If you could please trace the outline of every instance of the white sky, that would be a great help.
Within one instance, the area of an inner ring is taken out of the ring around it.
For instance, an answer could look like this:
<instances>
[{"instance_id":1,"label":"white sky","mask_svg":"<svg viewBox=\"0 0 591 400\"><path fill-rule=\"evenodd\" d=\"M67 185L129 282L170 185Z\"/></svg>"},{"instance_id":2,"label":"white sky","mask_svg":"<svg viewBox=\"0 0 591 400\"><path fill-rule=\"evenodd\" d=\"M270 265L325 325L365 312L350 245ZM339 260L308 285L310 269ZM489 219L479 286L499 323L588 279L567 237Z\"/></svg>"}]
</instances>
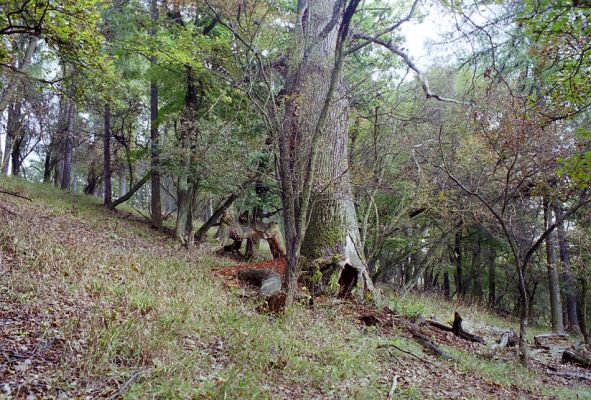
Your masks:
<instances>
[{"instance_id":1,"label":"white sky","mask_svg":"<svg viewBox=\"0 0 591 400\"><path fill-rule=\"evenodd\" d=\"M444 34L449 33L453 28L454 21L452 16L442 10L439 6L432 5L428 7L423 6L418 9L426 16L421 23L415 20L407 22L400 27L402 33L406 38L406 43L405 47L412 60L424 71L437 62L438 58L445 57L451 57L452 52L449 46L439 45L428 46L428 42L437 42L442 40Z\"/></svg>"}]
</instances>

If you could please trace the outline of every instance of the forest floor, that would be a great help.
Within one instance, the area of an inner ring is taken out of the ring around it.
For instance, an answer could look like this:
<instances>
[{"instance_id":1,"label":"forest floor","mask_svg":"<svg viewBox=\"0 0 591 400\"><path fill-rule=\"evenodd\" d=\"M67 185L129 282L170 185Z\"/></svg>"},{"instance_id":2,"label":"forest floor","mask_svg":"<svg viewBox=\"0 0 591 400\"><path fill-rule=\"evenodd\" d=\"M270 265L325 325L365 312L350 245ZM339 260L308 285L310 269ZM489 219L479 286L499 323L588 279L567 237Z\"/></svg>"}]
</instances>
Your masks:
<instances>
[{"instance_id":1,"label":"forest floor","mask_svg":"<svg viewBox=\"0 0 591 400\"><path fill-rule=\"evenodd\" d=\"M395 376L398 382L392 398L409 399L439 398L454 399L513 398L591 399L591 378L588 372L571 366L562 366L551 356L536 355L529 369L520 365L513 347L491 355L487 346L464 341L450 334L421 326L421 330L439 344L452 358L441 360L425 352L409 335L405 323L420 314L447 322L456 310L463 315L468 329L484 335L488 325L513 329L516 322L490 314L477 306L448 303L432 297L386 295L381 308L330 299L321 300L312 308L300 304L278 315L256 312L263 301L234 279L236 261L185 250L169 238L126 213L109 213L92 197L67 194L45 185L32 185L19 180L0 178L0 188L31 197L31 201L0 193L0 398L234 398L239 399L388 398ZM573 379L558 376L563 372L580 377ZM268 262L259 267L279 266Z\"/></svg>"}]
</instances>

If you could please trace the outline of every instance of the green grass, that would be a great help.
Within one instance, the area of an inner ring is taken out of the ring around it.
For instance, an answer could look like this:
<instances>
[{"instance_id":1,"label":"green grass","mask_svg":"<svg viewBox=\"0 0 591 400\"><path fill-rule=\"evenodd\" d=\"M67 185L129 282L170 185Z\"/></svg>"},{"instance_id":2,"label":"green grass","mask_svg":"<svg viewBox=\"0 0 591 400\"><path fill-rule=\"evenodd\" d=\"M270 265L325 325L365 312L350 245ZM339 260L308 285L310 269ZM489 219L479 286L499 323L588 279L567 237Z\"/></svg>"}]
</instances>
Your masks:
<instances>
[{"instance_id":1,"label":"green grass","mask_svg":"<svg viewBox=\"0 0 591 400\"><path fill-rule=\"evenodd\" d=\"M458 369L465 372L472 371L477 373L482 376L493 380L499 384L507 386L516 385L529 390L536 390L541 389L543 395L563 399L591 399L591 391L587 388L581 386L577 387L566 387L558 388L554 387L540 386L543 377L537 372L518 363L505 362L501 360L489 359L471 353L461 349L447 347L447 351L455 358Z\"/></svg>"},{"instance_id":2,"label":"green grass","mask_svg":"<svg viewBox=\"0 0 591 400\"><path fill-rule=\"evenodd\" d=\"M48 185L33 185L20 180L0 177L0 187L19 192L34 199L30 202L0 195L0 200L20 215L0 221L0 249L11 257L18 273L0 279L0 288L8 299L24 306L37 307L64 316L57 328L72 352L64 360L62 367L52 372L50 377L55 387L66 388L71 395L90 393L96 397L109 395L138 370L142 373L124 396L131 399L158 398L228 398L251 399L280 398L344 398L359 399L384 398L389 391L392 369L410 367L419 360L394 350L395 358L379 345L392 343L420 357L426 357L414 341L397 336L397 330L385 336L374 328L363 328L338 305L311 310L297 304L282 315L272 316L254 311L261 300L240 297L242 289L228 289L210 270L231 262L184 249L171 239L150 229L138 221L124 220L100 206L100 200L94 197L67 194ZM436 315L441 319L451 318L458 308L466 320L482 320L499 327L510 323L473 306L460 306L431 298L408 295L386 299L385 303L407 315ZM515 364L483 359L455 351L461 367L497 381L536 385L537 376L519 370ZM399 387L399 398L426 398L421 388L408 384ZM548 389L547 394L567 399L573 392L566 389ZM76 312L59 309L64 302L73 304Z\"/></svg>"},{"instance_id":3,"label":"green grass","mask_svg":"<svg viewBox=\"0 0 591 400\"><path fill-rule=\"evenodd\" d=\"M40 302L51 296L52 287L66 286L66 292L81 296L80 301L89 301L81 321L70 320L59 328L68 340L85 344L81 359L69 358L62 371L76 371L78 385L70 388L75 394L100 376L123 382L137 370L142 370L142 376L126 395L130 398L182 398L202 396L206 398L259 398L293 397L287 390L298 390L298 397L345 395L349 398L378 398L387 390L378 380L380 363L375 352L370 350L382 339L376 335L367 335L350 319L336 312L319 314L297 306L280 316L273 317L255 312L256 301L246 301L222 287L220 280L210 273L212 267L223 265L228 261L185 251L168 238L156 234L140 222L119 220L117 216L103 209L96 198L80 195L68 195L47 185L31 185L19 180L1 179L0 184L3 188L20 192L34 199L30 206L51 216L51 221L40 230L33 229L44 221L38 210L28 214L26 223L19 219L0 225L3 251L11 253L26 272L44 275L47 279L41 283L35 279L2 283L11 289L8 295L22 303ZM66 384L74 378L67 373L56 371L56 380ZM74 232L68 238L56 230L60 227ZM27 207L28 202L10 199Z\"/></svg>"}]
</instances>

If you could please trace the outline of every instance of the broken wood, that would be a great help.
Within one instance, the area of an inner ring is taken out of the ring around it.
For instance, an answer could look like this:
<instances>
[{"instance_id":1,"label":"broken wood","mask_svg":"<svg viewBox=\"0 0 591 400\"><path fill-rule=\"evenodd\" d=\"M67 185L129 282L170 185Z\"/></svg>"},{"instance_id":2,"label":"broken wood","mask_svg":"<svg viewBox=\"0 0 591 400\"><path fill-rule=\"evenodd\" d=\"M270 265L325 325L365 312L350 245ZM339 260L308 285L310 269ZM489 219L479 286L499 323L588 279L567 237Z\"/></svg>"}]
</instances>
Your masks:
<instances>
[{"instance_id":1,"label":"broken wood","mask_svg":"<svg viewBox=\"0 0 591 400\"><path fill-rule=\"evenodd\" d=\"M458 312L454 312L454 319L452 327L452 331L455 335L460 337L466 340L473 342L484 344L485 342L483 338L477 335L470 333L466 331L462 328L462 318Z\"/></svg>"},{"instance_id":2,"label":"broken wood","mask_svg":"<svg viewBox=\"0 0 591 400\"><path fill-rule=\"evenodd\" d=\"M580 353L578 353L572 349L568 349L563 352L562 359L561 358L562 363L568 363L575 364L584 368L591 368L591 356Z\"/></svg>"},{"instance_id":3,"label":"broken wood","mask_svg":"<svg viewBox=\"0 0 591 400\"><path fill-rule=\"evenodd\" d=\"M430 319L425 321L432 326L445 331L452 332L453 330L454 329L450 326L435 320Z\"/></svg>"},{"instance_id":4,"label":"broken wood","mask_svg":"<svg viewBox=\"0 0 591 400\"><path fill-rule=\"evenodd\" d=\"M500 349L507 347L512 347L516 346L518 341L518 337L516 333L513 331L507 331L503 333L502 332L501 336L497 342L491 346L492 351L493 350Z\"/></svg>"},{"instance_id":5,"label":"broken wood","mask_svg":"<svg viewBox=\"0 0 591 400\"><path fill-rule=\"evenodd\" d=\"M137 182L128 192L111 203L108 207L110 210L114 210L117 206L125 202L131 198L150 178L152 174L152 170L149 170L140 181Z\"/></svg>"},{"instance_id":6,"label":"broken wood","mask_svg":"<svg viewBox=\"0 0 591 400\"><path fill-rule=\"evenodd\" d=\"M438 346L426 336L421 333L416 325L412 323L408 324L408 328L412 335L414 339L426 349L428 350L436 356L444 359L448 359L452 358L448 355Z\"/></svg>"},{"instance_id":7,"label":"broken wood","mask_svg":"<svg viewBox=\"0 0 591 400\"><path fill-rule=\"evenodd\" d=\"M498 341L491 346L491 350L503 349L503 348L516 346L515 345L517 344L518 338L516 333L512 331L506 331L501 334L501 336Z\"/></svg>"},{"instance_id":8,"label":"broken wood","mask_svg":"<svg viewBox=\"0 0 591 400\"><path fill-rule=\"evenodd\" d=\"M552 347L560 346L565 347L569 347L569 340L568 335L564 334L550 333L542 334L534 336L534 343L535 347L549 349Z\"/></svg>"},{"instance_id":9,"label":"broken wood","mask_svg":"<svg viewBox=\"0 0 591 400\"><path fill-rule=\"evenodd\" d=\"M274 271L269 269L256 269L247 269L239 271L237 275L238 279L242 280L257 286L261 295L265 296L269 296L281 290L281 283L282 285L281 275Z\"/></svg>"}]
</instances>

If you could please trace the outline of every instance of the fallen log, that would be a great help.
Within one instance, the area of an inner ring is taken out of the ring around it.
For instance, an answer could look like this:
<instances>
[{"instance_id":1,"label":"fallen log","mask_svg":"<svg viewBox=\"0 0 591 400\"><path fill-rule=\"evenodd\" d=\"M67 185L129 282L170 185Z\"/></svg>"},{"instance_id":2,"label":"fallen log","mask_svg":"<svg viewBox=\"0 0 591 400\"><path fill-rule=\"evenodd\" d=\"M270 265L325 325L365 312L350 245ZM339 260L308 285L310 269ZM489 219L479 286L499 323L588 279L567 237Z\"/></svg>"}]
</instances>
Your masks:
<instances>
[{"instance_id":1,"label":"fallen log","mask_svg":"<svg viewBox=\"0 0 591 400\"><path fill-rule=\"evenodd\" d=\"M561 358L562 363L570 363L578 365L584 368L591 368L591 356L580 353L578 353L570 349L568 349L563 352L562 359Z\"/></svg>"},{"instance_id":2,"label":"fallen log","mask_svg":"<svg viewBox=\"0 0 591 400\"><path fill-rule=\"evenodd\" d=\"M418 328L412 323L407 326L412 335L414 339L426 349L428 350L436 356L445 359L450 359L452 358L448 355L437 345L426 336L419 332Z\"/></svg>"},{"instance_id":3,"label":"fallen log","mask_svg":"<svg viewBox=\"0 0 591 400\"><path fill-rule=\"evenodd\" d=\"M563 347L569 347L569 339L568 335L564 334L550 333L545 333L547 334L542 334L534 336L534 343L535 347L540 348L544 348L549 349L552 347L560 346Z\"/></svg>"},{"instance_id":4,"label":"fallen log","mask_svg":"<svg viewBox=\"0 0 591 400\"><path fill-rule=\"evenodd\" d=\"M430 319L426 321L428 324L441 330L452 332L453 330L454 329L450 326L435 320Z\"/></svg>"},{"instance_id":5,"label":"fallen log","mask_svg":"<svg viewBox=\"0 0 591 400\"><path fill-rule=\"evenodd\" d=\"M242 280L258 287L260 295L269 296L281 290L281 284L282 282L281 275L274 271L269 269L256 269L247 269L239 271L237 275L238 279Z\"/></svg>"},{"instance_id":6,"label":"fallen log","mask_svg":"<svg viewBox=\"0 0 591 400\"><path fill-rule=\"evenodd\" d=\"M462 328L462 318L458 312L454 312L454 319L452 328L452 332L457 336L469 341L484 344L485 342L483 338L474 334L470 333L466 331Z\"/></svg>"}]
</instances>

